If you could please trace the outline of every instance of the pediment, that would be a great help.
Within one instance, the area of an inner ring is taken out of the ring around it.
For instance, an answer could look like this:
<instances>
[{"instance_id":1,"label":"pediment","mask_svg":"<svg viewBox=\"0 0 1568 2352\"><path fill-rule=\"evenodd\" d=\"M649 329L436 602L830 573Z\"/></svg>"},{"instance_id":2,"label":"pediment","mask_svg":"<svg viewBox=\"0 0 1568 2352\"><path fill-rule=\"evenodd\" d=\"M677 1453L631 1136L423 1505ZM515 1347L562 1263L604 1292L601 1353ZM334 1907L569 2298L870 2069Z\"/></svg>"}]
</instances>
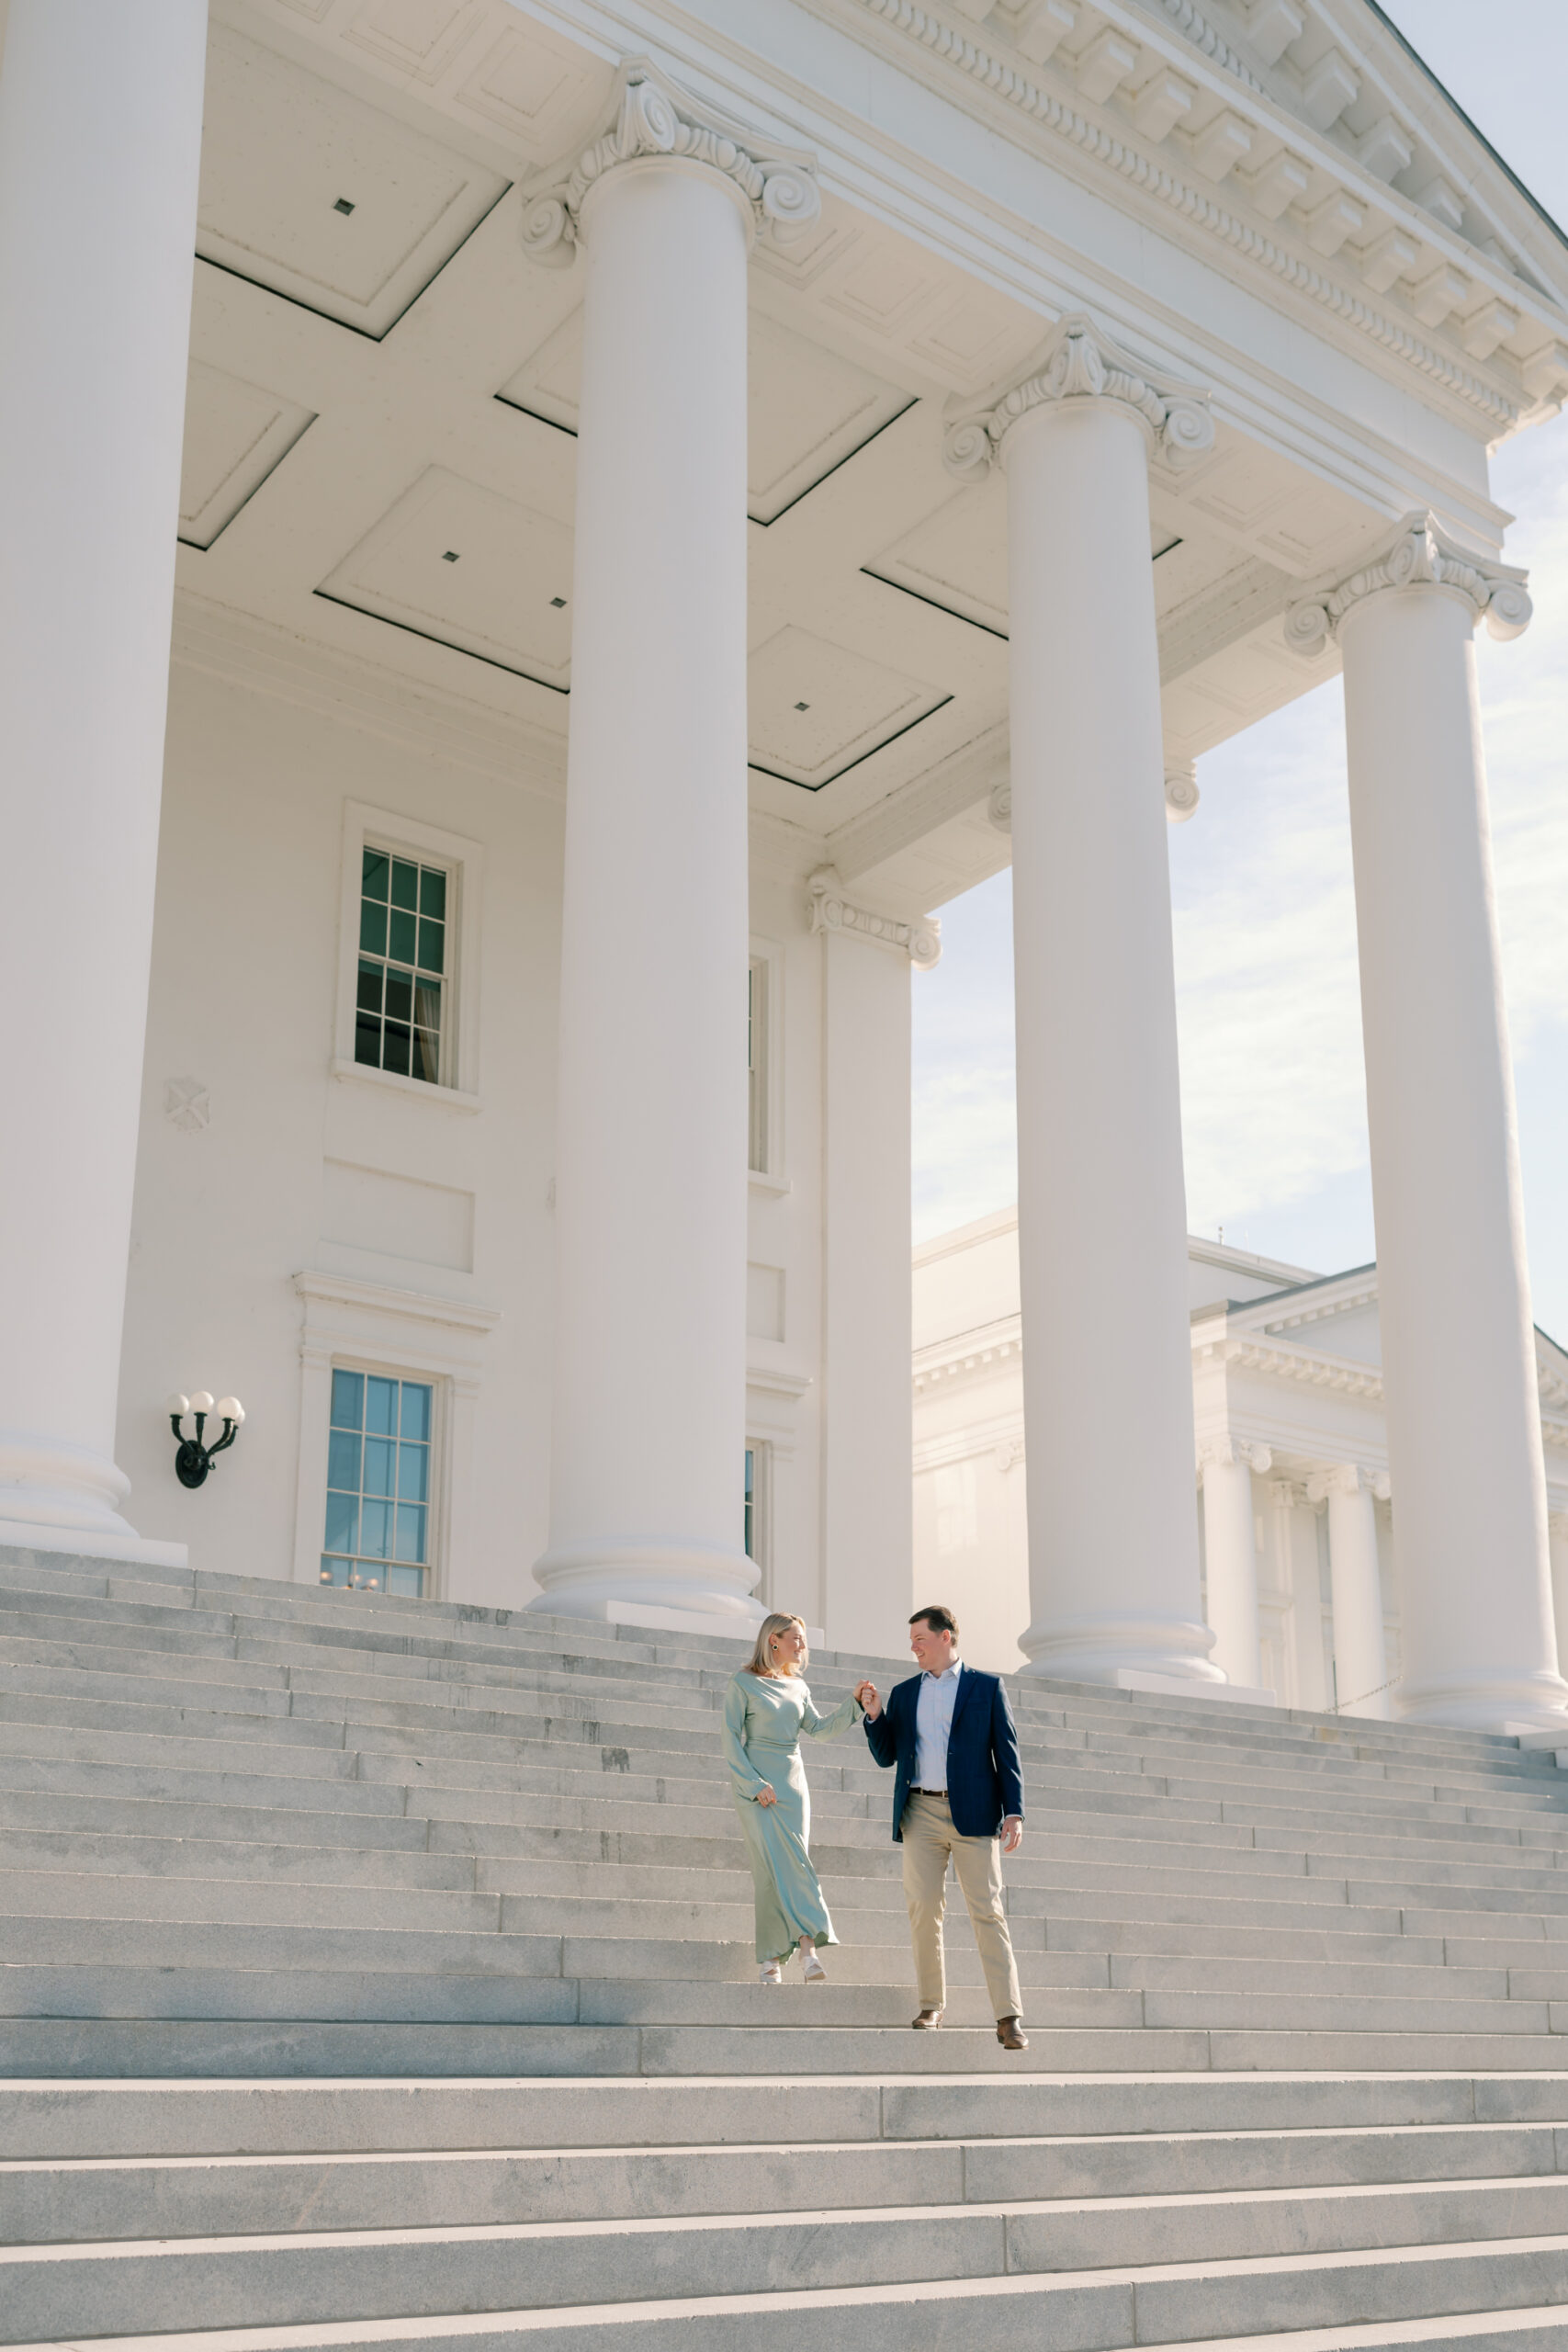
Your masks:
<instances>
[{"instance_id":1,"label":"pediment","mask_svg":"<svg viewBox=\"0 0 1568 2352\"><path fill-rule=\"evenodd\" d=\"M1372 1367L1381 1366L1381 1335L1376 1266L1365 1266L1337 1275L1297 1285L1244 1306L1231 1306L1226 1317L1227 1336L1246 1336L1266 1343L1307 1349L1312 1352Z\"/></svg>"}]
</instances>

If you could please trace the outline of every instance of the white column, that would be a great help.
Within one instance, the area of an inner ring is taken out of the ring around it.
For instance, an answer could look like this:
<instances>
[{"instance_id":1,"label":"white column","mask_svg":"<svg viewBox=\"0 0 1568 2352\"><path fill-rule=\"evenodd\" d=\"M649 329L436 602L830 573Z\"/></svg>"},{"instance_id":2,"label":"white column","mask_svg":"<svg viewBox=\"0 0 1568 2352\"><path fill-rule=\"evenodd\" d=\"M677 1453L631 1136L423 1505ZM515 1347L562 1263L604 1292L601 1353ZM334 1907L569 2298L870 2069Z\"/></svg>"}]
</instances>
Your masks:
<instances>
[{"instance_id":1,"label":"white column","mask_svg":"<svg viewBox=\"0 0 1568 2352\"><path fill-rule=\"evenodd\" d=\"M1510 1065L1498 950L1472 636L1483 612L1495 636L1517 636L1530 615L1520 574L1464 557L1423 514L1407 517L1380 559L1292 610L1290 638L1308 650L1336 632L1343 648L1350 797L1389 1462L1400 1496L1398 1561L1404 1639L1401 1710L1416 1719L1494 1729L1560 1721L1568 1690L1558 1672L1550 1596L1544 1476Z\"/></svg>"},{"instance_id":2,"label":"white column","mask_svg":"<svg viewBox=\"0 0 1568 2352\"><path fill-rule=\"evenodd\" d=\"M1321 1589L1315 1513L1308 1508L1304 1487L1289 1480L1273 1480L1269 1490L1273 1514L1273 1544L1278 1582L1290 1596L1289 1639L1293 1686L1288 1702L1307 1712L1322 1712L1329 1705L1324 1655Z\"/></svg>"},{"instance_id":3,"label":"white column","mask_svg":"<svg viewBox=\"0 0 1568 2352\"><path fill-rule=\"evenodd\" d=\"M134 1556L142 1548L121 1512L130 1484L112 1459L150 963L203 96L207 0L163 0L152 9L101 5L103 0L11 0L0 81L0 996L6 1004L6 1142L0 1153L0 1541Z\"/></svg>"},{"instance_id":4,"label":"white column","mask_svg":"<svg viewBox=\"0 0 1568 2352\"><path fill-rule=\"evenodd\" d=\"M1207 1441L1199 1451L1199 1474L1203 1494L1204 1560L1206 1574L1207 1623L1215 1636L1212 1658L1231 1683L1256 1689L1261 1685L1257 1546L1251 1481L1254 1471L1264 1475L1272 1465L1268 1447L1247 1445L1226 1435Z\"/></svg>"},{"instance_id":5,"label":"white column","mask_svg":"<svg viewBox=\"0 0 1568 2352\"><path fill-rule=\"evenodd\" d=\"M1568 1676L1568 1510L1554 1510L1549 1514L1549 1535L1551 1586L1559 1671Z\"/></svg>"},{"instance_id":6,"label":"white column","mask_svg":"<svg viewBox=\"0 0 1568 2352\"><path fill-rule=\"evenodd\" d=\"M1307 1483L1309 1498L1327 1503L1337 1708L1341 1713L1386 1720L1393 1713L1388 1681L1374 1502L1377 1482L1371 1473L1357 1464L1339 1464L1315 1476Z\"/></svg>"},{"instance_id":7,"label":"white column","mask_svg":"<svg viewBox=\"0 0 1568 2352\"><path fill-rule=\"evenodd\" d=\"M756 1572L743 1552L747 1100L748 842L746 698L747 254L759 225L811 217L816 189L797 161L782 164L639 67L624 74L603 133L525 213L525 243L538 260L569 263L580 241L585 256L557 1119L557 1272L550 1535L536 1607L590 1615L694 1614L750 1625Z\"/></svg>"},{"instance_id":8,"label":"white column","mask_svg":"<svg viewBox=\"0 0 1568 2352\"><path fill-rule=\"evenodd\" d=\"M903 922L858 906L827 868L811 877L808 917L822 943L823 1267L820 1417L823 1623L829 1646L877 1655L895 1643L914 1606L911 1359L910 1080L911 963L929 968L939 957L938 924Z\"/></svg>"},{"instance_id":9,"label":"white column","mask_svg":"<svg viewBox=\"0 0 1568 2352\"><path fill-rule=\"evenodd\" d=\"M1168 463L1208 447L1213 432L1202 395L1161 389L1082 317L1062 321L1030 372L950 424L945 450L953 470L973 479L999 458L1009 481L1011 765L1021 1265L1032 1623L1021 1637L1032 1671L1101 1681L1155 1672L1200 1683L1222 1680L1200 1613L1184 1199L1162 743L1147 477L1151 447Z\"/></svg>"}]
</instances>

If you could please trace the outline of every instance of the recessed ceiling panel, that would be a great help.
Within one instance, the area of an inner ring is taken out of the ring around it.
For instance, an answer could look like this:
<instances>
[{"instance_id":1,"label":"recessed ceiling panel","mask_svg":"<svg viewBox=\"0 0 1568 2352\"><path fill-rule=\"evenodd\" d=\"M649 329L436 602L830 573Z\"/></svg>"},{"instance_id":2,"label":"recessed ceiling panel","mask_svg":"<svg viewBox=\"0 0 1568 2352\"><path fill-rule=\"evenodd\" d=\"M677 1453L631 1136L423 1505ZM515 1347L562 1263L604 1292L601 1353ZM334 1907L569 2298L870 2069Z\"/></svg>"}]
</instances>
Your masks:
<instances>
[{"instance_id":1,"label":"recessed ceiling panel","mask_svg":"<svg viewBox=\"0 0 1568 2352\"><path fill-rule=\"evenodd\" d=\"M951 696L790 624L752 652L749 667L749 723L750 764L788 781L816 791L942 707Z\"/></svg>"},{"instance_id":2,"label":"recessed ceiling panel","mask_svg":"<svg viewBox=\"0 0 1568 2352\"><path fill-rule=\"evenodd\" d=\"M910 405L908 393L754 311L749 321L749 513L759 523L770 524ZM556 328L499 391L501 400L569 430L576 431L581 388L582 321L581 309Z\"/></svg>"},{"instance_id":3,"label":"recessed ceiling panel","mask_svg":"<svg viewBox=\"0 0 1568 2352\"><path fill-rule=\"evenodd\" d=\"M562 524L440 467L431 467L317 591L318 594L564 692L570 676L572 534Z\"/></svg>"},{"instance_id":4,"label":"recessed ceiling panel","mask_svg":"<svg viewBox=\"0 0 1568 2352\"><path fill-rule=\"evenodd\" d=\"M868 572L984 628L1005 635L1008 624L1007 494L1005 478L994 469L982 482L957 491L912 531L865 564Z\"/></svg>"},{"instance_id":5,"label":"recessed ceiling panel","mask_svg":"<svg viewBox=\"0 0 1568 2352\"><path fill-rule=\"evenodd\" d=\"M994 468L980 483L964 487L901 539L862 567L869 575L995 634L1008 633L1008 535L1006 479ZM1151 525L1151 558L1169 557L1183 545L1179 537L1160 524Z\"/></svg>"},{"instance_id":6,"label":"recessed ceiling panel","mask_svg":"<svg viewBox=\"0 0 1568 2352\"><path fill-rule=\"evenodd\" d=\"M749 509L754 521L770 523L910 404L910 395L817 344L805 340L755 311L749 322Z\"/></svg>"},{"instance_id":7,"label":"recessed ceiling panel","mask_svg":"<svg viewBox=\"0 0 1568 2352\"><path fill-rule=\"evenodd\" d=\"M312 412L299 403L199 361L190 363L185 422L178 535L182 543L208 549L314 420Z\"/></svg>"},{"instance_id":8,"label":"recessed ceiling panel","mask_svg":"<svg viewBox=\"0 0 1568 2352\"><path fill-rule=\"evenodd\" d=\"M506 182L455 151L221 26L214 25L209 44L197 250L204 258L369 335L380 337L431 280L503 192Z\"/></svg>"}]
</instances>

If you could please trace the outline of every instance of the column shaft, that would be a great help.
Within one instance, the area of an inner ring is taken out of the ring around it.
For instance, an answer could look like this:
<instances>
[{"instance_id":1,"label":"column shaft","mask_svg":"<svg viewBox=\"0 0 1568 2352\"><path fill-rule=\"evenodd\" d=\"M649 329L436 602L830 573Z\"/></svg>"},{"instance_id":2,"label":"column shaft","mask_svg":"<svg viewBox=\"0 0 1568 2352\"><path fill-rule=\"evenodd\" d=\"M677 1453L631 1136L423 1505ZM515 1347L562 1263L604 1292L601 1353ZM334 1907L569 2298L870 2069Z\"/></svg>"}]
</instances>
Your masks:
<instances>
[{"instance_id":1,"label":"column shaft","mask_svg":"<svg viewBox=\"0 0 1568 2352\"><path fill-rule=\"evenodd\" d=\"M1215 1637L1212 1658L1231 1683L1255 1688L1261 1684L1257 1551L1250 1469L1247 1458L1237 1453L1228 1461L1211 1455L1204 1463L1202 1476L1207 1622Z\"/></svg>"},{"instance_id":2,"label":"column shaft","mask_svg":"<svg viewBox=\"0 0 1568 2352\"><path fill-rule=\"evenodd\" d=\"M203 96L207 0L163 0L152 9L101 6L101 0L11 0L0 85L0 729L4 743L0 854L7 897L0 934L0 992L15 1014L7 1028L9 1148L0 1155L0 1539L135 1549L136 1536L119 1512L130 1485L112 1460L151 951Z\"/></svg>"},{"instance_id":3,"label":"column shaft","mask_svg":"<svg viewBox=\"0 0 1568 2352\"><path fill-rule=\"evenodd\" d=\"M1010 427L1004 445L1010 514L1011 770L1021 1259L1032 1623L1021 1639L1035 1671L1097 1679L1144 1670L1217 1681L1200 1608L1182 1159L1158 675L1145 434L1136 416L1116 401L1085 399L1038 409Z\"/></svg>"},{"instance_id":4,"label":"column shaft","mask_svg":"<svg viewBox=\"0 0 1568 2352\"><path fill-rule=\"evenodd\" d=\"M1327 1485L1327 1498L1337 1707L1352 1714L1386 1721L1393 1714L1392 1695L1383 1686L1388 1681L1373 1492L1365 1477L1351 1470L1336 1474Z\"/></svg>"},{"instance_id":5,"label":"column shaft","mask_svg":"<svg viewBox=\"0 0 1568 2352\"><path fill-rule=\"evenodd\" d=\"M912 1342L910 1185L910 965L907 955L830 931L823 938L823 1250L821 1397L823 1622L830 1646L877 1654L897 1636L912 1608L913 1478L909 1366Z\"/></svg>"},{"instance_id":6,"label":"column shaft","mask_svg":"<svg viewBox=\"0 0 1568 2352\"><path fill-rule=\"evenodd\" d=\"M743 1554L747 1096L748 843L746 705L747 212L733 183L698 163L650 155L617 165L589 190L581 221L587 268L576 519L573 654L562 942L557 1163L557 1274L551 1537L536 1570L546 1608L595 1615L626 1602L752 1620L755 1571Z\"/></svg>"},{"instance_id":7,"label":"column shaft","mask_svg":"<svg viewBox=\"0 0 1568 2352\"><path fill-rule=\"evenodd\" d=\"M1441 584L1423 584L1367 594L1341 621L1361 986L1389 1455L1399 1507L1398 1568L1404 1648L1400 1705L1416 1719L1494 1727L1544 1719L1568 1698L1557 1670L1550 1595L1544 1477L1510 1067L1495 914L1470 597Z\"/></svg>"}]
</instances>

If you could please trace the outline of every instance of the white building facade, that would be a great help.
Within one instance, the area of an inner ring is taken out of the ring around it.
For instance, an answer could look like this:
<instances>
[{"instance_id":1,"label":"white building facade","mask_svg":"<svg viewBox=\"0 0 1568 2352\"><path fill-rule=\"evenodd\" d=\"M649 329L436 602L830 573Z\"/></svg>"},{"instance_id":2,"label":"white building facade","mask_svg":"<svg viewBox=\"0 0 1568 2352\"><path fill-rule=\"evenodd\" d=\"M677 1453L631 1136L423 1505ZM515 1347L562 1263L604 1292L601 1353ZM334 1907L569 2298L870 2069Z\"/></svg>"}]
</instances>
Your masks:
<instances>
[{"instance_id":1,"label":"white building facade","mask_svg":"<svg viewBox=\"0 0 1568 2352\"><path fill-rule=\"evenodd\" d=\"M1217 1468L1208 1469L1209 1623L1192 1496L1195 1445L1232 1434L1193 1383L1165 832L1203 751L1344 666L1377 1219L1386 1470L1397 1500L1401 1709L1456 1724L1534 1723L1560 1713L1539 1380L1526 1278L1470 638L1529 617L1487 482L1487 448L1568 397L1568 255L1557 232L1375 11L1357 0L166 0L154 11L10 0L0 62L0 795L14 1058L0 1194L0 1541L518 1607L742 1629L766 1602L798 1610L840 1646L886 1646L911 1605L908 989L939 948L933 909L1012 859L1016 914L1030 1665L1091 1679L1256 1680L1244 1599L1216 1599ZM167 1397L199 1387L244 1399L243 1428L199 1487L176 1481ZM1376 1486L1337 1501L1375 1532Z\"/></svg>"},{"instance_id":2,"label":"white building facade","mask_svg":"<svg viewBox=\"0 0 1568 2352\"><path fill-rule=\"evenodd\" d=\"M1403 1663L1400 1516L1391 1482L1376 1266L1325 1277L1194 1236L1187 1243L1196 1481L1204 1619L1229 1685L1301 1709L1393 1718ZM1018 1211L1007 1210L920 1245L914 1254L915 1562L917 1589L957 1607L976 1663L1016 1669L1030 1589ZM1568 1352L1538 1331L1536 1351L1549 1510L1550 1558L1561 1671L1568 1621ZM1131 1454L1137 1431L1122 1430Z\"/></svg>"}]
</instances>

